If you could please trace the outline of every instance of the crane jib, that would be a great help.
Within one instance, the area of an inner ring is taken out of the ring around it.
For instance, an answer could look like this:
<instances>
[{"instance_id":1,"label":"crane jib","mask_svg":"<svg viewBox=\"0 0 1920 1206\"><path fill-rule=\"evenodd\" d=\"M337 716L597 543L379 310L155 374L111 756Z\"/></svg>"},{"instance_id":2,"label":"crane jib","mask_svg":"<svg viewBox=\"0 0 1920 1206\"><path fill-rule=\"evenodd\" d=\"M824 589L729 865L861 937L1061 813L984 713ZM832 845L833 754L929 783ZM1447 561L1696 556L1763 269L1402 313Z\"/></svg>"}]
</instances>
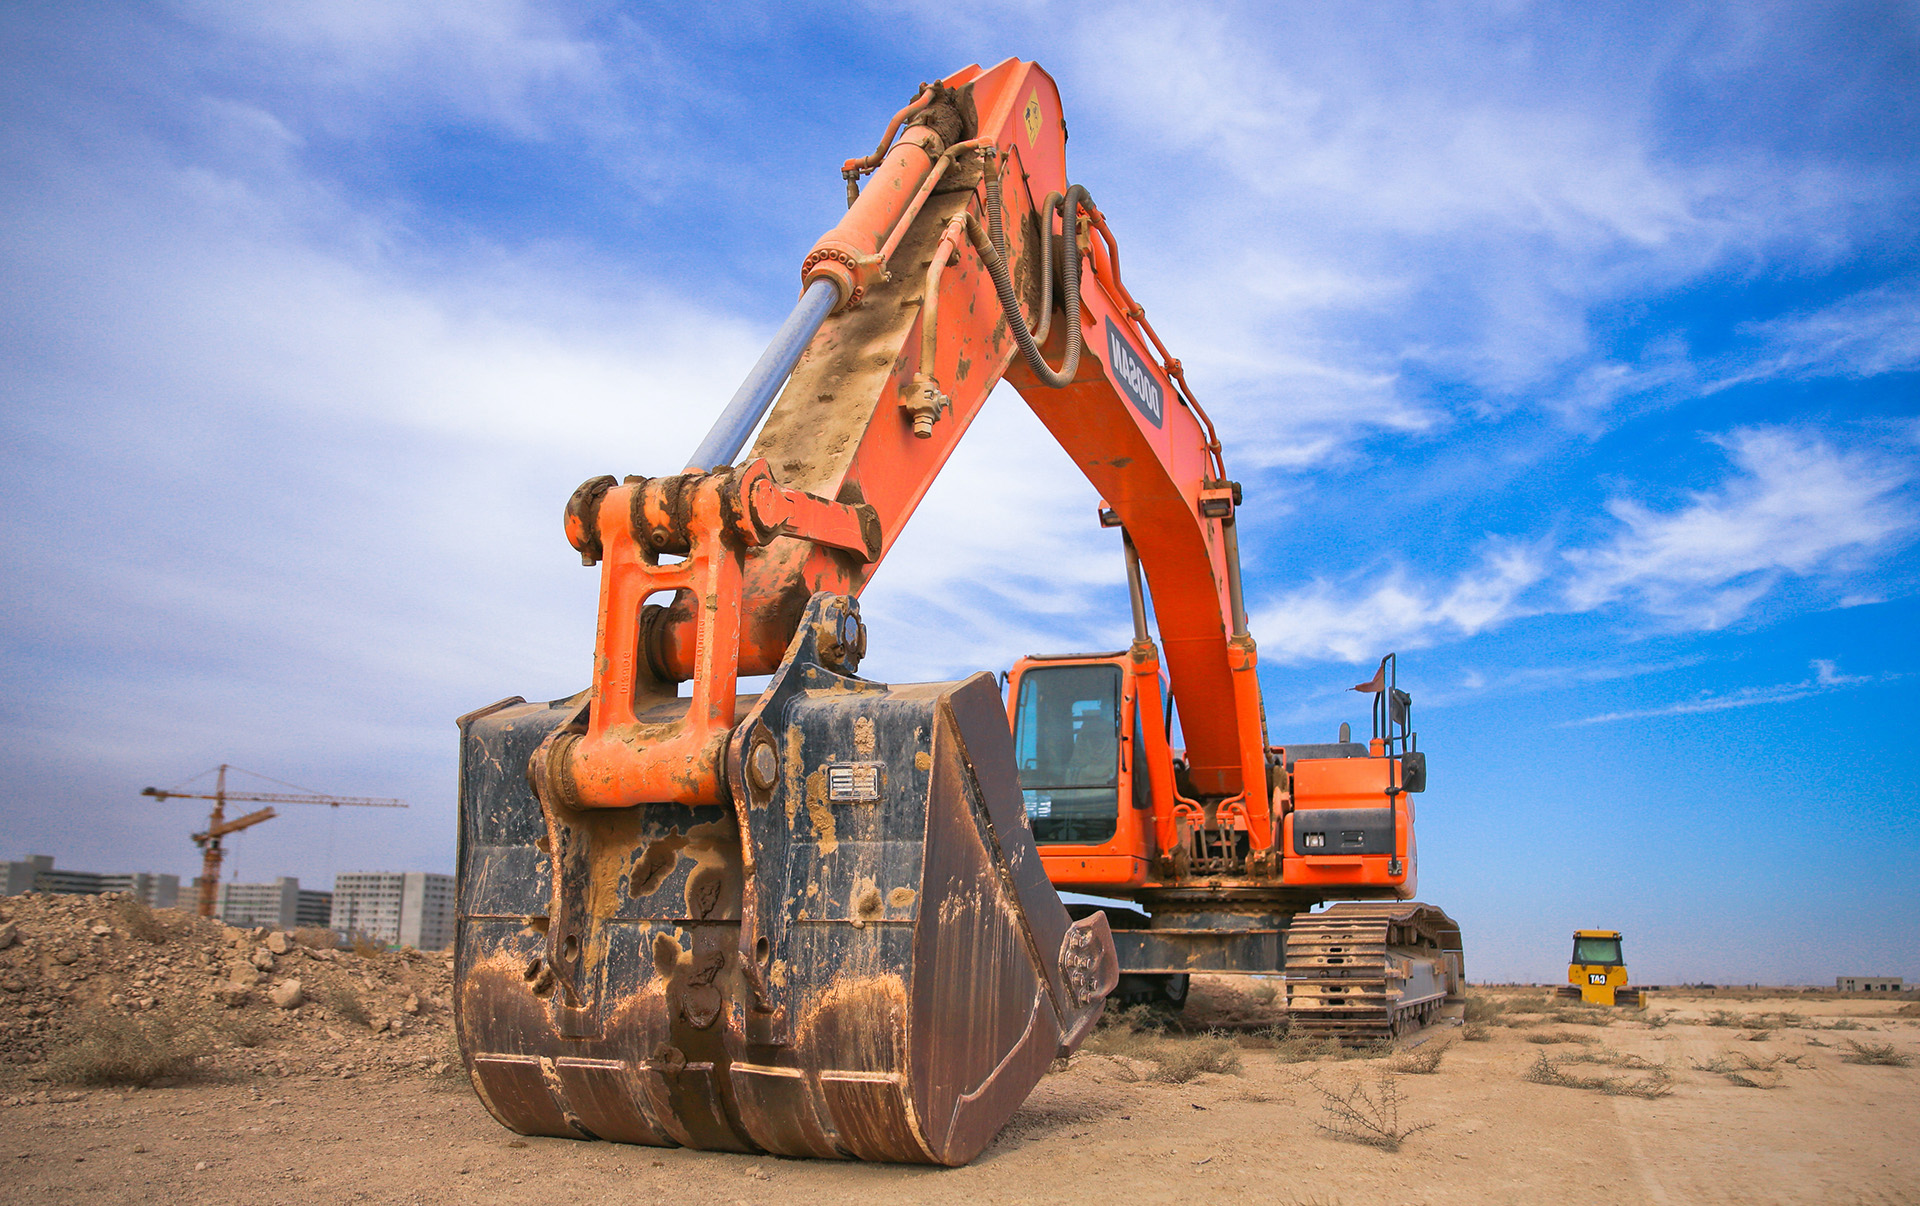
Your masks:
<instances>
[{"instance_id":1,"label":"crane jib","mask_svg":"<svg viewBox=\"0 0 1920 1206\"><path fill-rule=\"evenodd\" d=\"M1112 372L1115 381L1136 409L1157 428L1163 425L1165 390L1149 371L1144 359L1109 317L1106 324Z\"/></svg>"}]
</instances>

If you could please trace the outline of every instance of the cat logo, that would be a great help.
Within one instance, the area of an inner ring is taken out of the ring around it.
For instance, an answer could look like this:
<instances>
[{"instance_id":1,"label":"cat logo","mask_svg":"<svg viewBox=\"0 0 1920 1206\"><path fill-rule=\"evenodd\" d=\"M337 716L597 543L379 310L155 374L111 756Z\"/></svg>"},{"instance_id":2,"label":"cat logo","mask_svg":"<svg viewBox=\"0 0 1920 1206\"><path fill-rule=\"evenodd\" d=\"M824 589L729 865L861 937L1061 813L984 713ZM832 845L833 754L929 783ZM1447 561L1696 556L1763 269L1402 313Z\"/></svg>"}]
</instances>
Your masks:
<instances>
[{"instance_id":1,"label":"cat logo","mask_svg":"<svg viewBox=\"0 0 1920 1206\"><path fill-rule=\"evenodd\" d=\"M1042 110L1036 88L1030 95L1023 114L1030 147L1034 146L1042 121Z\"/></svg>"}]
</instances>

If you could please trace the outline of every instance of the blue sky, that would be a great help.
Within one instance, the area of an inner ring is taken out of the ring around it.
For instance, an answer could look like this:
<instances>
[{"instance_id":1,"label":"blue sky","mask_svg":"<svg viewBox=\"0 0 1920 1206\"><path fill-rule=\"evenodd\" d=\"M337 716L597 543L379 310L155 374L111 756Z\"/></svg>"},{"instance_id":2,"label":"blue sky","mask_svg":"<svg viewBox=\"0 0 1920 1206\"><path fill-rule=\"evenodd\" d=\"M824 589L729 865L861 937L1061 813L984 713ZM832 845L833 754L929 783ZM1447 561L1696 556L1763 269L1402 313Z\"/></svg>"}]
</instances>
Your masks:
<instances>
[{"instance_id":1,"label":"blue sky","mask_svg":"<svg viewBox=\"0 0 1920 1206\"><path fill-rule=\"evenodd\" d=\"M586 680L596 584L560 536L559 507L586 476L676 471L793 300L800 258L844 203L838 163L865 150L919 81L1017 54L1058 78L1072 135L1068 159L1122 239L1129 281L1223 430L1229 469L1246 484L1242 544L1274 738L1325 739L1366 710L1345 688L1396 648L1433 775L1421 807L1422 894L1463 921L1475 978L1555 978L1575 926L1623 928L1635 975L1651 981L1803 982L1868 971L1920 978L1914 782L1920 513L1920 9L1912 4L1576 5L860 5L774 8L452 1L410 4L10 4L0 16L1 301L0 857L51 852L63 866L194 872L194 806L139 798L224 760L323 791L408 797L408 812L308 810L234 840L240 877L452 866L455 715L505 695L562 696ZM1117 537L1096 527L1093 494L1009 389L997 394L867 594L875 676L901 681L1003 666L1022 653L1124 644L1126 615Z\"/></svg>"}]
</instances>

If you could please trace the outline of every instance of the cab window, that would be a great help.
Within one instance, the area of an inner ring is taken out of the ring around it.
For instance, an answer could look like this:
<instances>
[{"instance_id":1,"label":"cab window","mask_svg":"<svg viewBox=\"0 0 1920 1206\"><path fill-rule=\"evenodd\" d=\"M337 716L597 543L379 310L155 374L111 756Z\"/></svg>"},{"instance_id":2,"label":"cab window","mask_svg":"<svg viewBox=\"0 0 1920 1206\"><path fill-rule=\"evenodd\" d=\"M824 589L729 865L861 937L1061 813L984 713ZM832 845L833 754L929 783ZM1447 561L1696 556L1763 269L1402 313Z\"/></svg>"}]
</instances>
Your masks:
<instances>
[{"instance_id":1,"label":"cab window","mask_svg":"<svg viewBox=\"0 0 1920 1206\"><path fill-rule=\"evenodd\" d=\"M1614 938L1578 937L1575 941L1574 952L1571 960L1572 964L1615 966L1625 966L1621 954L1621 941Z\"/></svg>"},{"instance_id":2,"label":"cab window","mask_svg":"<svg viewBox=\"0 0 1920 1206\"><path fill-rule=\"evenodd\" d=\"M1042 667L1028 670L1021 678L1015 718L1016 752L1025 807L1037 843L1102 843L1115 836L1118 817L1118 746L1121 686L1120 668L1111 665Z\"/></svg>"}]
</instances>

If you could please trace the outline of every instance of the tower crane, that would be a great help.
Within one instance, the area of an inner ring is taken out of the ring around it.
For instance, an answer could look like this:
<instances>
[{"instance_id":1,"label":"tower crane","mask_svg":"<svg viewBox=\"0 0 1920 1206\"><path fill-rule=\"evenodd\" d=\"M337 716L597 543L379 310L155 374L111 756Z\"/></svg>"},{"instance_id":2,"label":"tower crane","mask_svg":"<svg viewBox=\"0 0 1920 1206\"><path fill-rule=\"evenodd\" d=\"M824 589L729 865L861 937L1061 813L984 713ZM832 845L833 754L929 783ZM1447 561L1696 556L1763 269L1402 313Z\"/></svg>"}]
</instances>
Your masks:
<instances>
[{"instance_id":1,"label":"tower crane","mask_svg":"<svg viewBox=\"0 0 1920 1206\"><path fill-rule=\"evenodd\" d=\"M229 820L224 813L229 800L275 804L315 804L333 807L348 806L394 808L408 807L403 800L389 798L333 796L313 793L229 792L226 785L228 770L237 768L221 763L217 769L216 790L211 794L145 787L140 794L162 800L173 798L214 800L206 830L191 835L203 854L202 874L196 881L198 915L210 918L214 916L217 889L224 855L222 840L225 836L278 816L275 808L267 807Z\"/></svg>"}]
</instances>

